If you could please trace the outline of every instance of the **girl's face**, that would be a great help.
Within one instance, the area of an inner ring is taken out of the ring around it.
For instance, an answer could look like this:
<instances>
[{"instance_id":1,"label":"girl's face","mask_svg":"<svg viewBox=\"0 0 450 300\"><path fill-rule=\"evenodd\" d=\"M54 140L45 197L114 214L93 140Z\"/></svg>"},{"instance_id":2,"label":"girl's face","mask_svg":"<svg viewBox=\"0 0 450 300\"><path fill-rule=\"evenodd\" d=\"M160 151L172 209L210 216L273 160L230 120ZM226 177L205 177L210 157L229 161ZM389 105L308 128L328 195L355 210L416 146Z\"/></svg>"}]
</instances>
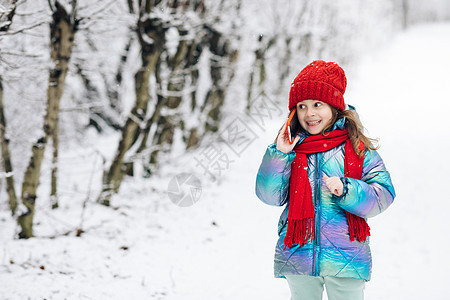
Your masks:
<instances>
[{"instance_id":1,"label":"girl's face","mask_svg":"<svg viewBox=\"0 0 450 300\"><path fill-rule=\"evenodd\" d=\"M324 128L329 124L332 119L332 112L331 108L328 104L318 100L303 100L297 104L297 115L300 123L303 128L312 135L320 134Z\"/></svg>"}]
</instances>

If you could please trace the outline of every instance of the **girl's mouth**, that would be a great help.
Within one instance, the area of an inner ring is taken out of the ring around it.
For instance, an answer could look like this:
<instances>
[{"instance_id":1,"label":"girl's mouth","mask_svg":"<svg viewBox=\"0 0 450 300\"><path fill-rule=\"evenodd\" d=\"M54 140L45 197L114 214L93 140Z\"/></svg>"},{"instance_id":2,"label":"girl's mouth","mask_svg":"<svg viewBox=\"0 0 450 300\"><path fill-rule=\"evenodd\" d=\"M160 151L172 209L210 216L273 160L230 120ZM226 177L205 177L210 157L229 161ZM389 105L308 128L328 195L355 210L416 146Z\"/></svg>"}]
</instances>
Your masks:
<instances>
[{"instance_id":1,"label":"girl's mouth","mask_svg":"<svg viewBox=\"0 0 450 300\"><path fill-rule=\"evenodd\" d=\"M309 127L313 127L318 125L321 121L322 120L316 120L318 121L306 122Z\"/></svg>"}]
</instances>

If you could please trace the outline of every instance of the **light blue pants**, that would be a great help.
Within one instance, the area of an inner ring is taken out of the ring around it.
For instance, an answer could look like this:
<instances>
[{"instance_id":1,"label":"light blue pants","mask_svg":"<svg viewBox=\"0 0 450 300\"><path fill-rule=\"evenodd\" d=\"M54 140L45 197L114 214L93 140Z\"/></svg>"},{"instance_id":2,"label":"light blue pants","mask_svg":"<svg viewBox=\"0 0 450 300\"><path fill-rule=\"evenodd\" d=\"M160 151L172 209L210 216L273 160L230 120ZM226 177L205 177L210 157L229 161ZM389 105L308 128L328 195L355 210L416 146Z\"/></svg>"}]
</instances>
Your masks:
<instances>
[{"instance_id":1,"label":"light blue pants","mask_svg":"<svg viewBox=\"0 0 450 300\"><path fill-rule=\"evenodd\" d=\"M361 279L348 278L328 277L300 275L285 275L291 292L291 300L321 300L322 298L324 287L325 286L327 294L329 300L364 300L364 291L365 281Z\"/></svg>"}]
</instances>

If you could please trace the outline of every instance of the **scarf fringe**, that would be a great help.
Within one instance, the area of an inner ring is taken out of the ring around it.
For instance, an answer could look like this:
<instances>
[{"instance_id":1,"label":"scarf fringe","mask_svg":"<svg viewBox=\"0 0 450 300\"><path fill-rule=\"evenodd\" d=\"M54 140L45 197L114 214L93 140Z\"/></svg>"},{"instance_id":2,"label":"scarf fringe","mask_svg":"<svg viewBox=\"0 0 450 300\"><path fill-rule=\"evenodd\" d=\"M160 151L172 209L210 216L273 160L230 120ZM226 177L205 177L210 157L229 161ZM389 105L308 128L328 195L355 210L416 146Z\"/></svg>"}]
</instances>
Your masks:
<instances>
[{"instance_id":1,"label":"scarf fringe","mask_svg":"<svg viewBox=\"0 0 450 300\"><path fill-rule=\"evenodd\" d=\"M356 239L359 243L360 242L366 241L367 237L370 236L370 228L365 219L350 213L346 210L346 215L348 223L350 239L352 242Z\"/></svg>"},{"instance_id":2,"label":"scarf fringe","mask_svg":"<svg viewBox=\"0 0 450 300\"><path fill-rule=\"evenodd\" d=\"M287 247L291 248L294 244L298 244L300 247L307 243L310 240L315 240L315 232L314 228L315 222L314 216L310 218L301 219L293 220L295 219L288 220L288 227L286 235L284 241L285 246L284 251Z\"/></svg>"},{"instance_id":3,"label":"scarf fringe","mask_svg":"<svg viewBox=\"0 0 450 300\"><path fill-rule=\"evenodd\" d=\"M295 243L301 247L306 244L310 240L315 240L315 232L314 228L315 220L313 216L312 218L308 218L296 220L288 220L289 225L284 241L285 246L284 251L287 247L291 248ZM350 241L355 241L362 242L366 241L368 236L370 236L370 228L365 219L350 213L346 210L346 215L348 223L349 233L350 237Z\"/></svg>"}]
</instances>

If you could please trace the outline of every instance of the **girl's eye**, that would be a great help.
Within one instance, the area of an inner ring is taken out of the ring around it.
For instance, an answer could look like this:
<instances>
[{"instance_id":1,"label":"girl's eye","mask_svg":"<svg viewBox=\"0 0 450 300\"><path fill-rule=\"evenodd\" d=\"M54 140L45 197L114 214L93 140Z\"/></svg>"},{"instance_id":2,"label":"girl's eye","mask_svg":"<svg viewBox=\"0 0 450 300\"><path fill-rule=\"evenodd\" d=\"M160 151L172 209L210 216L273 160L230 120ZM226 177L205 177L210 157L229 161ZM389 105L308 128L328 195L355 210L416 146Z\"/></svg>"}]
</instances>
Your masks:
<instances>
[{"instance_id":1,"label":"girl's eye","mask_svg":"<svg viewBox=\"0 0 450 300\"><path fill-rule=\"evenodd\" d=\"M323 105L322 104L321 102L316 102L315 105L315 107L319 107Z\"/></svg>"},{"instance_id":2,"label":"girl's eye","mask_svg":"<svg viewBox=\"0 0 450 300\"><path fill-rule=\"evenodd\" d=\"M302 109L306 107L304 106L306 105L300 104L298 105L298 109Z\"/></svg>"}]
</instances>

